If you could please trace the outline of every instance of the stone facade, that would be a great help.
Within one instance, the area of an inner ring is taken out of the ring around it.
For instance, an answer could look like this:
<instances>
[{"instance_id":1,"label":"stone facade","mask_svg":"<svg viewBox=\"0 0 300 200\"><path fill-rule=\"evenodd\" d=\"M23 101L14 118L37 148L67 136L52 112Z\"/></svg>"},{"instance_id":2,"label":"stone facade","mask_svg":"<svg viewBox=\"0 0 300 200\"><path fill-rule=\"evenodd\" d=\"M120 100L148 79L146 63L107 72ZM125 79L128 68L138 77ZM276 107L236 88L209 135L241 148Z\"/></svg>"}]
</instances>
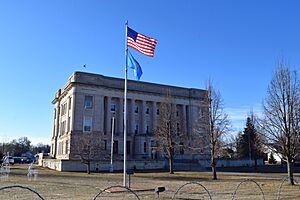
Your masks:
<instances>
[{"instance_id":1,"label":"stone facade","mask_svg":"<svg viewBox=\"0 0 300 200\"><path fill-rule=\"evenodd\" d=\"M82 72L74 72L68 80L64 87L56 92L54 100L52 102L54 106L53 125L53 132L51 142L51 157L57 160L71 161L76 159L73 154L73 145L72 141L76 135L80 135L92 132L101 138L105 155L110 155L112 123L112 118L115 118L114 135L114 152L116 160L121 160L123 156L123 119L124 79L108 77L101 75ZM144 82L128 80L127 89L127 158L129 163L132 160L144 160L151 161L162 160L163 156L154 150L153 146L155 142L153 131L158 124L159 110L159 106L161 102L165 101L167 91L170 91L176 108L177 115L180 119L180 129L190 135L194 126L198 118L199 114L205 110L205 106L203 102L206 92L205 90L184 88ZM175 158L179 159L194 159L199 158L199 154L187 150Z\"/></svg>"}]
</instances>

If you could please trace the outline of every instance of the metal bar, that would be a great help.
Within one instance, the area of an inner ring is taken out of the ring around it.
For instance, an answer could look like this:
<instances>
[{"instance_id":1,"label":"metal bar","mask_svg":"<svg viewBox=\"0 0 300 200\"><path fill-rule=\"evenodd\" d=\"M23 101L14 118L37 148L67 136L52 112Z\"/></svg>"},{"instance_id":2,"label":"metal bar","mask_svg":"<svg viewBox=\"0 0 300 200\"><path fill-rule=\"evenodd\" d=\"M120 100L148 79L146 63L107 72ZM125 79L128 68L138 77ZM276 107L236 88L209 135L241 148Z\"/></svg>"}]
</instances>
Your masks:
<instances>
[{"instance_id":1,"label":"metal bar","mask_svg":"<svg viewBox=\"0 0 300 200\"><path fill-rule=\"evenodd\" d=\"M128 20L126 20L126 24L125 47L125 60L126 58L125 65L125 76L124 93L124 145L123 143L124 149L123 155L124 160L123 175L123 186L126 187L126 155L127 151L126 147L127 139L127 80L128 62L128 51L127 40L127 36Z\"/></svg>"}]
</instances>

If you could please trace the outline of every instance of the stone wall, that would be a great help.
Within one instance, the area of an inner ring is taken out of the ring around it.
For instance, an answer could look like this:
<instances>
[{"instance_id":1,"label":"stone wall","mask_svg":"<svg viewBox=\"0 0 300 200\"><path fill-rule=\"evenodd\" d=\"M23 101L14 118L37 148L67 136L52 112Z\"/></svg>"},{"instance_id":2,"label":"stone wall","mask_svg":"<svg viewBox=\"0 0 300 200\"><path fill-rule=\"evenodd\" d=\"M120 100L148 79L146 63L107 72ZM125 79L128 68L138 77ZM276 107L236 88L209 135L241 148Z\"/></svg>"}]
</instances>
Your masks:
<instances>
[{"instance_id":1,"label":"stone wall","mask_svg":"<svg viewBox=\"0 0 300 200\"><path fill-rule=\"evenodd\" d=\"M79 161L64 160L52 159L44 159L41 163L41 167L45 167L59 171L86 171L86 165L85 165ZM134 161L128 161L127 164L127 169L148 170L155 170L164 169L165 167L165 162L163 161L144 161L136 160ZM101 171L109 171L110 169L110 162L92 162L90 168L90 170L94 172ZM123 169L123 161L116 161L113 163L113 167L114 171L122 171Z\"/></svg>"}]
</instances>

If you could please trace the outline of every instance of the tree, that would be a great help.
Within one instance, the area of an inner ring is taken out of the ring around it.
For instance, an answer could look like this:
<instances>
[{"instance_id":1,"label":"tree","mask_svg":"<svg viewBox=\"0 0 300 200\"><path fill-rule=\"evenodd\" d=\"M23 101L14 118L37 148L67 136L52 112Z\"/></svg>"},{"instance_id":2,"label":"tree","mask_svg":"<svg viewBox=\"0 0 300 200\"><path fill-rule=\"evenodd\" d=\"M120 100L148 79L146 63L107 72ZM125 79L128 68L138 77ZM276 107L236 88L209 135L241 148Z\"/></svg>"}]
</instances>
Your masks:
<instances>
[{"instance_id":1,"label":"tree","mask_svg":"<svg viewBox=\"0 0 300 200\"><path fill-rule=\"evenodd\" d=\"M36 145L34 145L31 147L32 151L33 154L42 153L49 153L50 151L50 145L46 144L39 143Z\"/></svg>"},{"instance_id":2,"label":"tree","mask_svg":"<svg viewBox=\"0 0 300 200\"><path fill-rule=\"evenodd\" d=\"M277 162L273 155L273 153L271 153L269 158L268 161L269 164L276 164Z\"/></svg>"},{"instance_id":3,"label":"tree","mask_svg":"<svg viewBox=\"0 0 300 200\"><path fill-rule=\"evenodd\" d=\"M24 153L29 152L31 147L31 141L26 137L22 137L17 140L15 139L10 142L7 146L7 151L11 153L12 155L16 156L20 156Z\"/></svg>"},{"instance_id":4,"label":"tree","mask_svg":"<svg viewBox=\"0 0 300 200\"><path fill-rule=\"evenodd\" d=\"M216 91L211 81L209 81L207 85L207 94L204 100L203 105L207 105L206 111L200 116L198 124L196 128L196 133L198 133L199 137L200 146L202 146L203 150L206 151L208 150L210 153L210 162L212 170L213 180L217 180L217 174L216 170L217 158L220 157L223 148L222 147L226 145L223 140L223 136L227 133L230 127L230 122L227 115L224 111L223 105L223 101L219 91Z\"/></svg>"},{"instance_id":5,"label":"tree","mask_svg":"<svg viewBox=\"0 0 300 200\"><path fill-rule=\"evenodd\" d=\"M293 178L294 164L295 160L300 151L300 132L299 128L300 122L300 110L299 103L300 91L299 82L296 71L290 71L289 66L282 61L279 61L278 66L273 74L273 76L268 88L266 97L263 106L263 111L264 117L262 121L262 126L263 132L268 141L272 146L276 153L282 154L283 160L287 163L288 183L294 186L294 176Z\"/></svg>"},{"instance_id":6,"label":"tree","mask_svg":"<svg viewBox=\"0 0 300 200\"><path fill-rule=\"evenodd\" d=\"M174 174L174 168L173 166L175 154L183 149L185 143L183 142L185 134L182 130L180 131L178 130L178 126L180 118L176 116L175 105L172 97L168 91L164 102L162 102L159 107L159 122L157 126L154 131L155 136L157 143L156 141L157 150L163 153L169 162L169 170L170 174Z\"/></svg>"},{"instance_id":7,"label":"tree","mask_svg":"<svg viewBox=\"0 0 300 200\"><path fill-rule=\"evenodd\" d=\"M242 158L244 159L248 158L250 160L254 160L255 162L255 166L257 166L257 159L264 156L263 147L263 142L262 135L258 133L257 128L256 130L255 119L254 115L252 112L251 116L247 117L246 124L246 126L243 132L243 133L238 136L237 153L238 158Z\"/></svg>"},{"instance_id":8,"label":"tree","mask_svg":"<svg viewBox=\"0 0 300 200\"><path fill-rule=\"evenodd\" d=\"M103 151L101 141L99 134L91 133L85 133L83 134L72 135L74 136L72 147L74 151L72 155L80 159L81 162L86 165L87 169L87 173L90 174L90 168L91 162L95 161L100 160L102 155L103 155Z\"/></svg>"}]
</instances>

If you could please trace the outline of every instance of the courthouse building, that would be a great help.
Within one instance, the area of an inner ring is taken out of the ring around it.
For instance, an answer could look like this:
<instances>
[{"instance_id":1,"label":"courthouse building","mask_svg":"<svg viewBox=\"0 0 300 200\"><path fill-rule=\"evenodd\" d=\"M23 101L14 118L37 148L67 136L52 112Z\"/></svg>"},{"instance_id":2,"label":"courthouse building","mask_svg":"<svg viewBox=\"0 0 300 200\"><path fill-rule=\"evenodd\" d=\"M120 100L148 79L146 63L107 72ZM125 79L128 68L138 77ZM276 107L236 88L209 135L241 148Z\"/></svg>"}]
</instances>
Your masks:
<instances>
[{"instance_id":1,"label":"courthouse building","mask_svg":"<svg viewBox=\"0 0 300 200\"><path fill-rule=\"evenodd\" d=\"M57 170L66 171L73 171L84 169L73 154L75 148L72 140L75 135L82 135L90 133L94 133L101 139L104 152L109 158L112 136L112 120L114 117L114 146L113 151L114 155L114 169L122 169L123 147L123 125L124 79L114 78L96 74L81 72L74 72L68 80L64 87L57 91L52 102L54 106L53 127L53 132L51 142L51 149L50 154L51 158L43 164L49 167ZM171 93L176 110L176 116L180 119L177 127L188 135L192 134L194 126L199 116L205 109L203 102L206 92L205 90L178 87L145 82L128 80L127 105L127 152L128 166L142 169L161 168L165 167L165 158L161 152L156 152L155 147L156 142L153 131L155 127L159 124L160 107L160 103L166 101L166 95L168 91ZM183 151L174 158L178 160L198 159L200 155L187 149ZM96 161L92 164L92 170L107 170L110 162L104 159Z\"/></svg>"}]
</instances>

